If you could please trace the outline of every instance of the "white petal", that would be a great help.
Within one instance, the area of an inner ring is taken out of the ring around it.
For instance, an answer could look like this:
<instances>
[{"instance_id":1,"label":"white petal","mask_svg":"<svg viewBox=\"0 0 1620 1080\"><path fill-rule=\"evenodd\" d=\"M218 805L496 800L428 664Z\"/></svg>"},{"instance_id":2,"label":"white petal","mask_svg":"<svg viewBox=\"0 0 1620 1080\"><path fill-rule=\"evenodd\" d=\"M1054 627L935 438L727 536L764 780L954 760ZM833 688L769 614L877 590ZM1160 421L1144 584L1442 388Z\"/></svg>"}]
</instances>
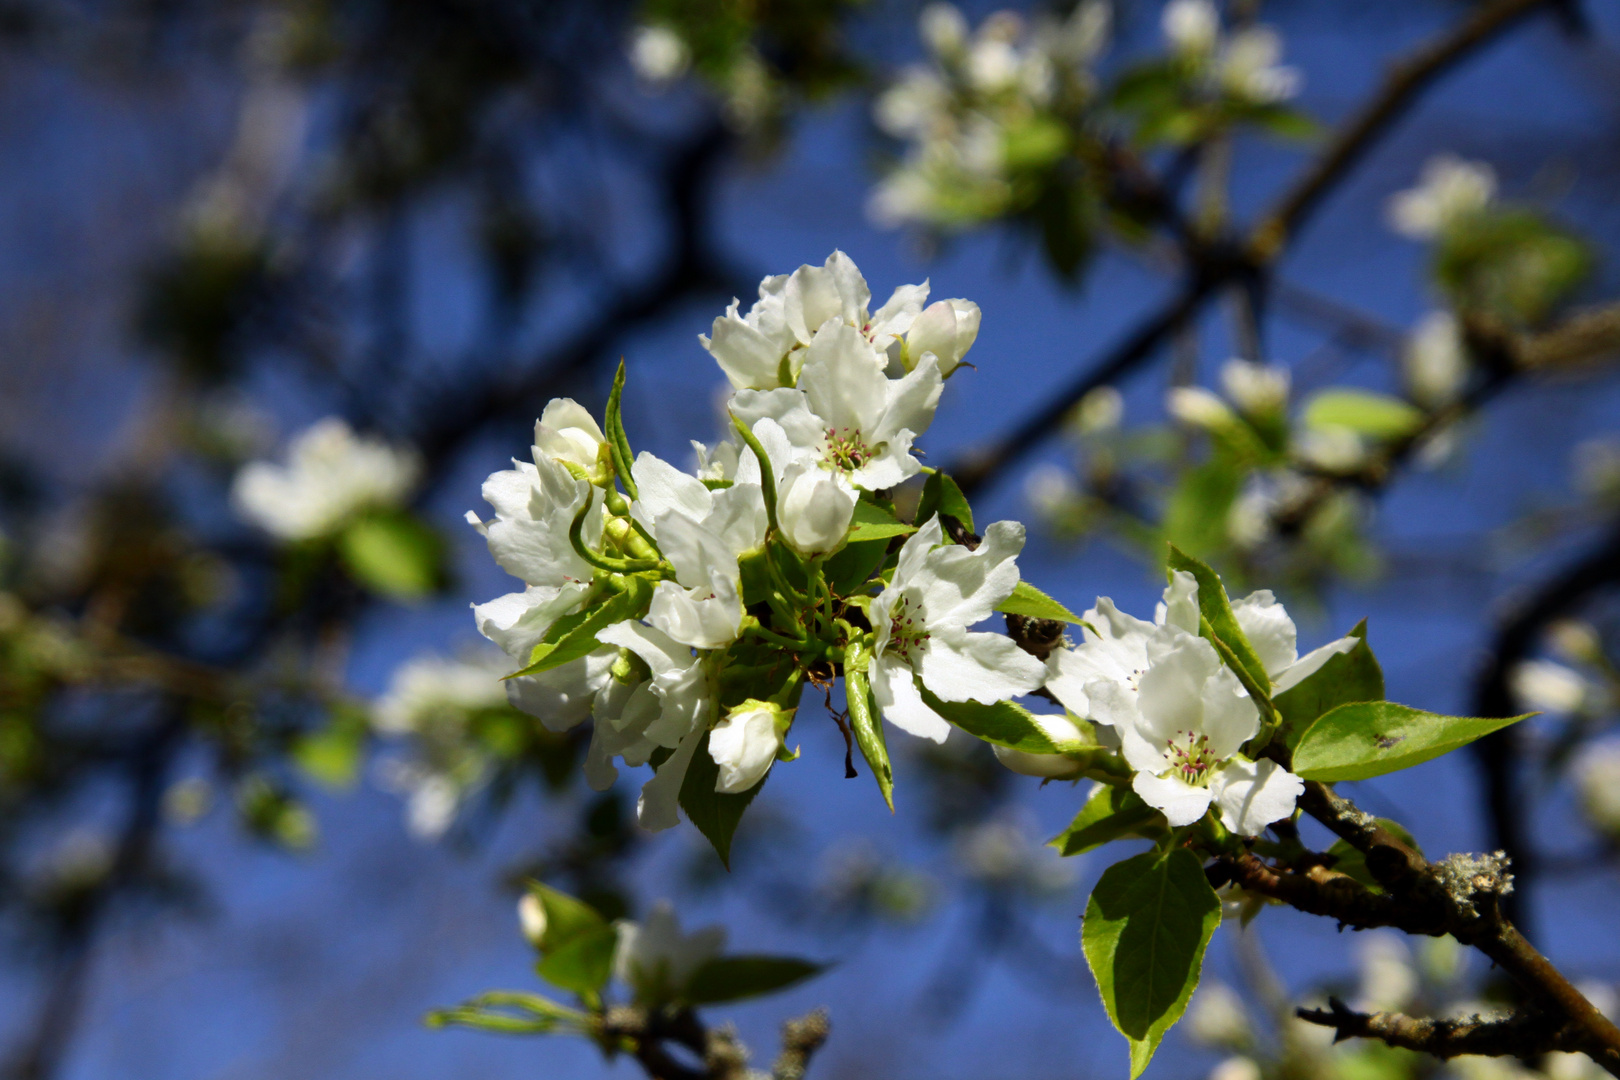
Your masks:
<instances>
[{"instance_id":1,"label":"white petal","mask_svg":"<svg viewBox=\"0 0 1620 1080\"><path fill-rule=\"evenodd\" d=\"M655 590L646 621L678 643L701 649L724 648L738 637L743 608L734 591L724 597L709 594L709 590L688 590L673 582L662 581Z\"/></svg>"},{"instance_id":2,"label":"white petal","mask_svg":"<svg viewBox=\"0 0 1620 1080\"><path fill-rule=\"evenodd\" d=\"M1039 754L1013 750L997 745L992 745L992 749L1000 763L1013 772L1046 779L1069 779L1078 777L1084 768L1081 762L1061 754Z\"/></svg>"},{"instance_id":3,"label":"white petal","mask_svg":"<svg viewBox=\"0 0 1620 1080\"><path fill-rule=\"evenodd\" d=\"M1198 604L1198 584L1195 576L1188 571L1174 571L1171 575L1171 581L1163 595L1161 624L1175 627L1195 635L1200 632L1200 612Z\"/></svg>"},{"instance_id":4,"label":"white petal","mask_svg":"<svg viewBox=\"0 0 1620 1080\"><path fill-rule=\"evenodd\" d=\"M807 467L796 464L789 468L778 491L778 519L784 540L799 554L811 558L831 553L843 545L857 501L854 493L834 480L829 472L814 466Z\"/></svg>"},{"instance_id":5,"label":"white petal","mask_svg":"<svg viewBox=\"0 0 1620 1080\"><path fill-rule=\"evenodd\" d=\"M974 700L987 704L1028 693L1039 686L1045 675L1045 666L1007 637L989 633L972 633L957 627L943 627L934 631L921 656L920 672L924 685L942 700L956 702Z\"/></svg>"},{"instance_id":6,"label":"white petal","mask_svg":"<svg viewBox=\"0 0 1620 1080\"><path fill-rule=\"evenodd\" d=\"M1269 590L1260 590L1232 603L1232 610L1236 620L1254 648L1268 675L1276 676L1294 664L1297 656L1297 631L1294 623Z\"/></svg>"},{"instance_id":7,"label":"white petal","mask_svg":"<svg viewBox=\"0 0 1620 1080\"><path fill-rule=\"evenodd\" d=\"M1346 636L1331 642L1314 650L1279 672L1272 674L1272 694L1279 694L1297 685L1321 668L1333 656L1348 652L1354 648L1360 639L1352 636Z\"/></svg>"},{"instance_id":8,"label":"white petal","mask_svg":"<svg viewBox=\"0 0 1620 1080\"><path fill-rule=\"evenodd\" d=\"M597 693L608 677L617 649L598 649L587 656L537 675L508 679L505 683L508 700L516 708L539 719L548 730L558 732L569 730L589 716Z\"/></svg>"},{"instance_id":9,"label":"white petal","mask_svg":"<svg viewBox=\"0 0 1620 1080\"><path fill-rule=\"evenodd\" d=\"M940 373L948 374L956 367L961 354L958 347L957 314L953 306L946 300L940 300L928 306L913 322L906 336L907 357L912 368L925 353L931 353L936 357Z\"/></svg>"},{"instance_id":10,"label":"white petal","mask_svg":"<svg viewBox=\"0 0 1620 1080\"><path fill-rule=\"evenodd\" d=\"M1047 673L1044 686L1063 706L1076 715L1084 718L1090 716L1091 706L1085 691L1085 683L1096 675L1078 656L1075 649L1057 649L1050 653L1046 662Z\"/></svg>"},{"instance_id":11,"label":"white petal","mask_svg":"<svg viewBox=\"0 0 1620 1080\"><path fill-rule=\"evenodd\" d=\"M530 653L554 622L579 602L587 587L577 582L561 586L532 586L521 593L507 594L484 604L473 606L475 621L480 632L522 665L527 665Z\"/></svg>"},{"instance_id":12,"label":"white petal","mask_svg":"<svg viewBox=\"0 0 1620 1080\"><path fill-rule=\"evenodd\" d=\"M627 648L646 662L655 676L665 676L684 671L696 663L689 648L680 644L661 631L630 619L605 628L597 634L598 642Z\"/></svg>"},{"instance_id":13,"label":"white petal","mask_svg":"<svg viewBox=\"0 0 1620 1080\"><path fill-rule=\"evenodd\" d=\"M931 288L926 280L921 285L903 285L896 288L879 310L872 314L870 321L874 330L893 335L905 334L926 303Z\"/></svg>"},{"instance_id":14,"label":"white petal","mask_svg":"<svg viewBox=\"0 0 1620 1080\"><path fill-rule=\"evenodd\" d=\"M978 549L971 551L959 544L942 547L927 553L924 573L917 578L924 591L926 620L929 628L970 626L990 616L998 605L1010 596L1020 578L1015 560L1025 543L1025 527L1019 522L1003 521L991 524L986 530Z\"/></svg>"},{"instance_id":15,"label":"white petal","mask_svg":"<svg viewBox=\"0 0 1620 1080\"><path fill-rule=\"evenodd\" d=\"M825 432L825 424L812 413L805 394L802 390L786 388L766 392L742 391L732 397L730 411L759 436L758 423L767 419L774 421L786 435L788 445L797 450L811 452L818 446ZM789 463L789 457L779 458L768 443L766 448L779 472Z\"/></svg>"},{"instance_id":16,"label":"white petal","mask_svg":"<svg viewBox=\"0 0 1620 1080\"><path fill-rule=\"evenodd\" d=\"M1211 792L1205 788L1193 786L1173 775L1158 777L1146 772L1138 772L1133 778L1132 787L1145 802L1163 812L1173 828L1192 824L1202 818L1211 803Z\"/></svg>"},{"instance_id":17,"label":"white petal","mask_svg":"<svg viewBox=\"0 0 1620 1080\"><path fill-rule=\"evenodd\" d=\"M786 348L782 342L771 338L737 316L738 303L734 299L725 316L714 319L710 338L700 338L733 386L739 389L769 389L779 385L780 364Z\"/></svg>"},{"instance_id":18,"label":"white petal","mask_svg":"<svg viewBox=\"0 0 1620 1080\"><path fill-rule=\"evenodd\" d=\"M1268 824L1290 816L1305 786L1301 779L1270 760L1251 762L1235 759L1222 764L1211 777L1210 787L1219 809L1223 824L1230 830L1246 836L1258 836Z\"/></svg>"},{"instance_id":19,"label":"white petal","mask_svg":"<svg viewBox=\"0 0 1620 1080\"><path fill-rule=\"evenodd\" d=\"M871 685L875 701L886 720L910 734L942 744L950 734L950 725L924 703L913 682L914 674L910 666L895 657L879 656L871 664Z\"/></svg>"},{"instance_id":20,"label":"white petal","mask_svg":"<svg viewBox=\"0 0 1620 1080\"><path fill-rule=\"evenodd\" d=\"M703 726L695 726L680 742L671 755L656 771L655 776L644 785L638 799L637 818L642 827L654 833L676 826L679 820L677 809L680 789L695 752L704 735Z\"/></svg>"},{"instance_id":21,"label":"white petal","mask_svg":"<svg viewBox=\"0 0 1620 1080\"><path fill-rule=\"evenodd\" d=\"M588 410L570 398L555 398L547 404L535 426L534 446L539 453L580 464L589 468L595 464L598 445L603 441L602 431Z\"/></svg>"},{"instance_id":22,"label":"white petal","mask_svg":"<svg viewBox=\"0 0 1620 1080\"><path fill-rule=\"evenodd\" d=\"M709 752L719 769L715 790L720 793L740 793L751 789L767 774L783 744L781 735L777 729L777 715L772 709L757 708L745 710L735 710L719 722L710 732Z\"/></svg>"},{"instance_id":23,"label":"white petal","mask_svg":"<svg viewBox=\"0 0 1620 1080\"><path fill-rule=\"evenodd\" d=\"M877 430L888 405L889 393L888 380L883 373L884 361L854 327L839 323L829 323L819 330L808 348L798 384L808 399L810 410L830 429L871 434Z\"/></svg>"},{"instance_id":24,"label":"white petal","mask_svg":"<svg viewBox=\"0 0 1620 1080\"><path fill-rule=\"evenodd\" d=\"M1209 641L1175 629L1164 638L1150 641L1150 666L1140 679L1138 707L1143 719L1144 737L1151 742L1162 743L1180 732L1204 734L1203 693L1205 684L1222 666Z\"/></svg>"},{"instance_id":25,"label":"white petal","mask_svg":"<svg viewBox=\"0 0 1620 1080\"><path fill-rule=\"evenodd\" d=\"M928 553L943 540L942 528L935 514L904 542L898 555L896 568L891 580L891 588L897 591L916 581L922 572Z\"/></svg>"},{"instance_id":26,"label":"white petal","mask_svg":"<svg viewBox=\"0 0 1620 1080\"><path fill-rule=\"evenodd\" d=\"M839 296L841 317L852 326L860 326L867 316L871 294L867 283L851 258L840 250L835 250L825 263L825 268Z\"/></svg>"},{"instance_id":27,"label":"white petal","mask_svg":"<svg viewBox=\"0 0 1620 1080\"><path fill-rule=\"evenodd\" d=\"M1236 753L1244 743L1258 732L1260 722L1259 711L1231 670L1223 666L1202 687L1202 732L1208 739L1209 750L1218 758L1226 758Z\"/></svg>"},{"instance_id":28,"label":"white petal","mask_svg":"<svg viewBox=\"0 0 1620 1080\"><path fill-rule=\"evenodd\" d=\"M631 468L632 476L638 488L638 501L632 509L635 518L650 530L657 518L671 511L678 511L695 521L702 521L713 508L712 496L700 480L645 451L638 455Z\"/></svg>"},{"instance_id":29,"label":"white petal","mask_svg":"<svg viewBox=\"0 0 1620 1080\"><path fill-rule=\"evenodd\" d=\"M915 436L926 432L931 425L943 387L943 379L938 361L924 356L913 370L900 379L888 382L886 407L871 436L873 440L898 440L901 432L910 432Z\"/></svg>"}]
</instances>

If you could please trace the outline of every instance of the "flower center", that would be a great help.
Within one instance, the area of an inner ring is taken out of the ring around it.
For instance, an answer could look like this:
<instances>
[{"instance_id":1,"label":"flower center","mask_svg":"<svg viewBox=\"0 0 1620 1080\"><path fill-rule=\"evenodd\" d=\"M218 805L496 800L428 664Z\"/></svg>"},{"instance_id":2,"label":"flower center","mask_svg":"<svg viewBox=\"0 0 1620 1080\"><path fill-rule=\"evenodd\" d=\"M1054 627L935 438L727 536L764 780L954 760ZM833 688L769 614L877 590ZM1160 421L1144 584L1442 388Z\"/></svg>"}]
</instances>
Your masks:
<instances>
[{"instance_id":1,"label":"flower center","mask_svg":"<svg viewBox=\"0 0 1620 1080\"><path fill-rule=\"evenodd\" d=\"M913 614L910 609L911 605L907 599L900 599L892 609L888 648L899 654L908 664L914 664L914 653L919 653L932 635L925 629L921 614Z\"/></svg>"},{"instance_id":2,"label":"flower center","mask_svg":"<svg viewBox=\"0 0 1620 1080\"><path fill-rule=\"evenodd\" d=\"M1169 771L1188 784L1194 786L1203 786L1218 760L1209 748L1207 736L1180 731L1166 741L1166 753L1170 766Z\"/></svg>"},{"instance_id":3,"label":"flower center","mask_svg":"<svg viewBox=\"0 0 1620 1080\"><path fill-rule=\"evenodd\" d=\"M875 456L873 448L869 447L858 429L830 427L826 429L822 463L824 467L834 471L851 472L861 469Z\"/></svg>"}]
</instances>

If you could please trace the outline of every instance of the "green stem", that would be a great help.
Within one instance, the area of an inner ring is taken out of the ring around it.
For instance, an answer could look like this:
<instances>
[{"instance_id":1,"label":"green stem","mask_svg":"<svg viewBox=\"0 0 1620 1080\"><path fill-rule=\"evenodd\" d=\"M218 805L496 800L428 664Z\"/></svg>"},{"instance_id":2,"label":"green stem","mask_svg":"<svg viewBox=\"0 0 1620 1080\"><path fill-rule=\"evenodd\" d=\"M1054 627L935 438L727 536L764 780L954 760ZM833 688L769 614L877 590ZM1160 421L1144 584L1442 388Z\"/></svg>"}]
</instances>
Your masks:
<instances>
[{"instance_id":1,"label":"green stem","mask_svg":"<svg viewBox=\"0 0 1620 1080\"><path fill-rule=\"evenodd\" d=\"M762 493L766 508L769 532L775 534L778 530L774 469L765 450L751 430L737 416L731 415L732 423L742 439L755 456L760 468Z\"/></svg>"},{"instance_id":2,"label":"green stem","mask_svg":"<svg viewBox=\"0 0 1620 1080\"><path fill-rule=\"evenodd\" d=\"M619 574L626 574L650 571L668 572L670 568L658 559L615 559L591 550L583 541L582 530L584 522L593 505L593 499L587 498L573 520L569 532L570 542L577 554L585 561L596 568Z\"/></svg>"}]
</instances>

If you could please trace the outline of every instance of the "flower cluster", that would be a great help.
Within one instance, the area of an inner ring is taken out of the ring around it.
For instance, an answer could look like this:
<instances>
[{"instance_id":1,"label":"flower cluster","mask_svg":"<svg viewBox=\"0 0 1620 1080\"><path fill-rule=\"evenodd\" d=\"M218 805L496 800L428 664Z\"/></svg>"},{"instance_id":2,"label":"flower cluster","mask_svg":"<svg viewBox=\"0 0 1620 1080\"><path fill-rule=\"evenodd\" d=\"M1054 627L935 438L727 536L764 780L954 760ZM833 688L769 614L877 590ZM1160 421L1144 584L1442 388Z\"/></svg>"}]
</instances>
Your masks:
<instances>
[{"instance_id":1,"label":"flower cluster","mask_svg":"<svg viewBox=\"0 0 1620 1080\"><path fill-rule=\"evenodd\" d=\"M1268 105L1286 101L1297 95L1301 81L1299 70L1278 64L1282 51L1282 38L1269 26L1248 26L1223 35L1218 8L1209 0L1173 0L1164 7L1160 20L1166 41L1176 59L1192 68L1209 93L1243 104Z\"/></svg>"},{"instance_id":2,"label":"flower cluster","mask_svg":"<svg viewBox=\"0 0 1620 1080\"><path fill-rule=\"evenodd\" d=\"M421 466L414 453L371 438L356 435L343 419L331 416L306 429L289 444L286 466L265 462L251 462L236 475L231 494L240 515L283 541L308 540L332 535L362 511L399 506L415 487Z\"/></svg>"},{"instance_id":3,"label":"flower cluster","mask_svg":"<svg viewBox=\"0 0 1620 1080\"><path fill-rule=\"evenodd\" d=\"M1425 163L1417 186L1392 196L1387 206L1387 216L1390 227L1403 236L1416 240L1430 240L1463 224L1489 207L1495 198L1497 183L1494 170L1487 164L1468 161L1451 154L1440 154Z\"/></svg>"},{"instance_id":4,"label":"flower cluster","mask_svg":"<svg viewBox=\"0 0 1620 1080\"><path fill-rule=\"evenodd\" d=\"M1024 176L1055 162L1069 152L1071 122L1094 95L1095 82L1088 69L1106 43L1109 30L1109 5L1086 0L1065 21L1028 23L1011 11L996 12L971 32L959 10L946 3L931 4L922 13L920 25L931 63L912 67L875 102L874 117L880 129L907 144L902 164L875 189L869 208L873 218L884 225L918 224L941 229L963 228L1022 207Z\"/></svg>"},{"instance_id":5,"label":"flower cluster","mask_svg":"<svg viewBox=\"0 0 1620 1080\"><path fill-rule=\"evenodd\" d=\"M639 801L639 821L649 829L669 828L700 787L687 773L701 759L707 796L748 793L783 754L802 685L854 667L870 672L875 702L892 723L928 738L943 739L949 726L923 699L992 702L1037 688L1044 668L1005 637L970 631L1016 587L1021 526L992 524L977 551L945 544L937 515L916 528L897 519L889 491L924 472L912 442L929 427L943 386L977 336L979 308L967 300L928 301L928 285L903 286L874 312L865 280L849 257L837 251L822 265L766 279L746 316L735 302L702 340L736 390L728 405L735 431L716 447L698 445L695 474L648 453L632 455L618 415L617 388L604 428L571 399L551 401L536 424L532 459L490 476L483 489L494 519L469 514L499 564L527 587L474 608L479 628L520 666L505 682L512 703L556 732L595 718L585 774L599 790L617 778L616 760L657 769Z\"/></svg>"}]
</instances>

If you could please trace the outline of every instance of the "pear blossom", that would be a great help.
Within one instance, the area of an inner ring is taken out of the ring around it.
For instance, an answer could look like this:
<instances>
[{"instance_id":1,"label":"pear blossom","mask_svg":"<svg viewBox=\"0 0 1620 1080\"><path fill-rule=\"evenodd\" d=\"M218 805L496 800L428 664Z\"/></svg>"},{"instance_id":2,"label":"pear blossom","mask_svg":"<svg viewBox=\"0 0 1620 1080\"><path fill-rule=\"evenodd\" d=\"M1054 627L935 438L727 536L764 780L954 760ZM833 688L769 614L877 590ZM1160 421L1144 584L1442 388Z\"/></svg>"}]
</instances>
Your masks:
<instances>
[{"instance_id":1,"label":"pear blossom","mask_svg":"<svg viewBox=\"0 0 1620 1080\"><path fill-rule=\"evenodd\" d=\"M1046 754L1021 751L993 744L992 749L1000 763L1013 772L1045 779L1077 779L1088 764L1084 757L1065 754ZM1095 729L1087 723L1083 728L1072 716L1053 714L1034 714L1032 719L1048 738L1058 744L1100 745Z\"/></svg>"},{"instance_id":2,"label":"pear blossom","mask_svg":"<svg viewBox=\"0 0 1620 1080\"><path fill-rule=\"evenodd\" d=\"M772 703L750 699L733 708L710 732L709 753L719 768L715 791L732 794L748 791L763 779L783 746L783 734L791 718L792 710L785 710Z\"/></svg>"},{"instance_id":3,"label":"pear blossom","mask_svg":"<svg viewBox=\"0 0 1620 1080\"><path fill-rule=\"evenodd\" d=\"M1255 25L1235 32L1224 44L1217 59L1217 73L1220 85L1232 97L1256 104L1273 104L1289 100L1297 95L1303 80L1298 69L1278 64L1283 48L1281 36L1271 27Z\"/></svg>"},{"instance_id":4,"label":"pear blossom","mask_svg":"<svg viewBox=\"0 0 1620 1080\"><path fill-rule=\"evenodd\" d=\"M1086 684L1094 718L1113 726L1120 733L1123 755L1135 772L1131 786L1144 801L1162 811L1173 827L1196 823L1213 804L1227 828L1243 835L1258 835L1266 825L1292 813L1304 782L1271 760L1248 761L1237 752L1259 729L1259 710L1207 640L1176 628L1169 628L1148 640L1146 669L1139 677L1137 693L1129 694L1123 684L1102 678Z\"/></svg>"},{"instance_id":5,"label":"pear blossom","mask_svg":"<svg viewBox=\"0 0 1620 1080\"><path fill-rule=\"evenodd\" d=\"M291 440L285 466L257 460L243 467L233 481L231 498L240 516L284 541L306 540L331 535L363 510L400 506L417 483L421 465L414 451L389 445L377 439L356 435L343 419L331 416L318 422Z\"/></svg>"},{"instance_id":6,"label":"pear blossom","mask_svg":"<svg viewBox=\"0 0 1620 1080\"><path fill-rule=\"evenodd\" d=\"M736 639L741 624L742 610L739 560L743 555L760 547L765 538L767 518L756 470L753 481L711 492L700 480L643 451L630 469L640 494L630 514L650 532L676 572L675 582L660 582L656 589L649 621L679 642L698 648L719 648Z\"/></svg>"},{"instance_id":7,"label":"pear blossom","mask_svg":"<svg viewBox=\"0 0 1620 1080\"><path fill-rule=\"evenodd\" d=\"M1338 638L1301 657L1297 654L1297 627L1270 590L1258 590L1230 604L1234 617L1267 672L1273 694L1280 694L1292 688L1314 673L1333 656L1348 652L1360 641L1351 635Z\"/></svg>"},{"instance_id":8,"label":"pear blossom","mask_svg":"<svg viewBox=\"0 0 1620 1080\"><path fill-rule=\"evenodd\" d=\"M778 424L792 447L792 462L825 469L850 487L873 491L895 486L921 471L921 465L911 453L912 440L930 425L943 387L937 360L930 354L901 379L888 379L857 332L848 327L831 323L820 331L809 348L797 389L741 390L732 401L732 413L753 429L766 418Z\"/></svg>"},{"instance_id":9,"label":"pear blossom","mask_svg":"<svg viewBox=\"0 0 1620 1080\"><path fill-rule=\"evenodd\" d=\"M608 627L597 635L601 643L623 647L644 662L652 675L644 686L632 686L618 715L599 709L588 761L587 780L602 790L617 776L610 759L619 755L631 766L645 763L659 746L674 750L643 787L637 806L638 822L650 831L661 831L678 824L678 794L687 769L714 715L714 698L703 658L659 629L631 620Z\"/></svg>"},{"instance_id":10,"label":"pear blossom","mask_svg":"<svg viewBox=\"0 0 1620 1080\"><path fill-rule=\"evenodd\" d=\"M1237 1049L1250 1045L1254 1038L1254 1028L1245 1004L1235 991L1221 982L1204 982L1198 988L1191 1001L1186 1018L1188 1033L1197 1043L1207 1046Z\"/></svg>"},{"instance_id":11,"label":"pear blossom","mask_svg":"<svg viewBox=\"0 0 1620 1080\"><path fill-rule=\"evenodd\" d=\"M1089 684L1102 679L1119 685L1134 696L1143 672L1148 668L1148 643L1168 627L1196 634L1199 627L1196 578L1187 571L1174 571L1156 612L1155 622L1147 622L1120 611L1110 598L1100 596L1093 607L1082 614L1081 641L1075 648L1056 649L1048 656L1045 688L1071 712L1080 717L1092 717ZM1118 733L1106 727L1097 732L1098 737L1118 745Z\"/></svg>"},{"instance_id":12,"label":"pear blossom","mask_svg":"<svg viewBox=\"0 0 1620 1080\"><path fill-rule=\"evenodd\" d=\"M1291 376L1288 368L1276 365L1267 365L1240 359L1232 359L1221 368L1221 384L1226 397L1246 416L1261 416L1279 414L1285 410L1288 404Z\"/></svg>"},{"instance_id":13,"label":"pear blossom","mask_svg":"<svg viewBox=\"0 0 1620 1080\"><path fill-rule=\"evenodd\" d=\"M537 461L541 455L589 470L595 469L604 436L599 426L587 410L572 399L558 398L548 402L535 426L534 449Z\"/></svg>"},{"instance_id":14,"label":"pear blossom","mask_svg":"<svg viewBox=\"0 0 1620 1080\"><path fill-rule=\"evenodd\" d=\"M618 938L613 964L615 977L632 989L636 1004L656 1007L680 996L698 969L719 955L724 946L726 933L723 927L709 927L686 934L682 932L672 906L666 901L659 901L642 923L622 919L616 923Z\"/></svg>"},{"instance_id":15,"label":"pear blossom","mask_svg":"<svg viewBox=\"0 0 1620 1080\"><path fill-rule=\"evenodd\" d=\"M934 355L942 377L949 377L976 340L981 322L981 312L977 304L963 299L940 300L923 309L905 334L902 364L906 371L914 370L925 355Z\"/></svg>"},{"instance_id":16,"label":"pear blossom","mask_svg":"<svg viewBox=\"0 0 1620 1080\"><path fill-rule=\"evenodd\" d=\"M616 652L604 648L539 674L505 679L504 692L511 705L538 718L547 729L556 732L566 731L589 717L596 695L605 688ZM533 651L556 620L576 609L586 595L586 586L576 583L559 586L529 586L524 592L508 594L472 607L478 631L505 651L512 662L507 671L527 666Z\"/></svg>"},{"instance_id":17,"label":"pear blossom","mask_svg":"<svg viewBox=\"0 0 1620 1080\"><path fill-rule=\"evenodd\" d=\"M1170 388L1166 396L1166 410L1173 419L1189 426L1215 430L1225 427L1236 421L1236 415L1229 405L1219 397L1205 388L1192 386Z\"/></svg>"},{"instance_id":18,"label":"pear blossom","mask_svg":"<svg viewBox=\"0 0 1620 1080\"><path fill-rule=\"evenodd\" d=\"M1023 525L1013 521L990 524L977 550L954 545L940 547L943 532L936 514L908 538L901 549L891 583L871 602L871 621L876 631L871 668L873 695L887 720L914 735L942 743L949 734L949 724L925 703L914 682L918 678L940 700L954 702L973 700L989 703L1031 692L1043 682L1045 666L1005 636L967 630L987 617L1009 596L1019 580L1016 558L1025 540Z\"/></svg>"},{"instance_id":19,"label":"pear blossom","mask_svg":"<svg viewBox=\"0 0 1620 1080\"><path fill-rule=\"evenodd\" d=\"M1456 399L1467 377L1469 362L1458 319L1449 311L1433 311L1422 318L1407 340L1402 353L1403 375L1408 391L1415 402L1431 409L1443 406Z\"/></svg>"},{"instance_id":20,"label":"pear blossom","mask_svg":"<svg viewBox=\"0 0 1620 1080\"><path fill-rule=\"evenodd\" d=\"M1467 161L1453 154L1441 154L1430 158L1423 167L1418 186L1393 195L1386 206L1389 225L1400 235L1416 240L1432 239L1489 206L1494 199L1497 183L1494 171L1488 164Z\"/></svg>"},{"instance_id":21,"label":"pear blossom","mask_svg":"<svg viewBox=\"0 0 1620 1080\"><path fill-rule=\"evenodd\" d=\"M1514 695L1529 708L1544 712L1563 714L1579 713L1601 698L1601 693L1578 671L1560 663L1546 660L1530 660L1517 664L1510 673L1509 682Z\"/></svg>"},{"instance_id":22,"label":"pear blossom","mask_svg":"<svg viewBox=\"0 0 1620 1080\"><path fill-rule=\"evenodd\" d=\"M691 63L691 51L682 38L671 28L661 25L643 25L636 28L630 43L628 53L632 68L643 81L655 87L673 82L686 72Z\"/></svg>"},{"instance_id":23,"label":"pear blossom","mask_svg":"<svg viewBox=\"0 0 1620 1080\"><path fill-rule=\"evenodd\" d=\"M865 347L861 355L887 358L892 350L897 358L904 353L903 336L921 311L928 295L928 284L900 286L876 312L869 311L871 291L855 263L841 251L834 251L822 267L804 265L792 274L764 278L759 288L760 298L745 316L738 315L739 303L735 299L725 315L715 319L710 335L699 338L736 389L765 390L794 385L817 333L830 323L852 330Z\"/></svg>"},{"instance_id":24,"label":"pear blossom","mask_svg":"<svg viewBox=\"0 0 1620 1080\"><path fill-rule=\"evenodd\" d=\"M371 726L380 733L390 735L407 735L428 730L443 716L458 722L469 712L505 704L506 695L498 679L508 670L504 662L481 657L475 660L456 659L427 655L410 660L394 670L387 692L375 702L371 712Z\"/></svg>"},{"instance_id":25,"label":"pear blossom","mask_svg":"<svg viewBox=\"0 0 1620 1080\"><path fill-rule=\"evenodd\" d=\"M857 501L856 495L845 485L838 483L828 471L797 463L789 466L778 481L778 520L782 539L799 554L810 559L835 552L846 539Z\"/></svg>"},{"instance_id":26,"label":"pear blossom","mask_svg":"<svg viewBox=\"0 0 1620 1080\"><path fill-rule=\"evenodd\" d=\"M593 569L575 550L569 538L573 521L588 498L599 505L601 494L586 481L575 477L560 458L549 455L539 443L565 450L581 449L573 436L580 428L541 430L538 424L533 463L514 461L512 469L494 472L484 482L481 495L496 510L495 518L485 523L471 510L465 519L486 538L492 556L500 567L531 586L559 586L591 580ZM603 525L601 513L589 513L582 528L582 541L593 548L600 544Z\"/></svg>"},{"instance_id":27,"label":"pear blossom","mask_svg":"<svg viewBox=\"0 0 1620 1080\"><path fill-rule=\"evenodd\" d=\"M1219 38L1220 28L1219 14L1211 0L1172 0L1163 7L1161 15L1161 29L1166 41L1175 53L1192 56L1202 56L1212 52Z\"/></svg>"}]
</instances>

